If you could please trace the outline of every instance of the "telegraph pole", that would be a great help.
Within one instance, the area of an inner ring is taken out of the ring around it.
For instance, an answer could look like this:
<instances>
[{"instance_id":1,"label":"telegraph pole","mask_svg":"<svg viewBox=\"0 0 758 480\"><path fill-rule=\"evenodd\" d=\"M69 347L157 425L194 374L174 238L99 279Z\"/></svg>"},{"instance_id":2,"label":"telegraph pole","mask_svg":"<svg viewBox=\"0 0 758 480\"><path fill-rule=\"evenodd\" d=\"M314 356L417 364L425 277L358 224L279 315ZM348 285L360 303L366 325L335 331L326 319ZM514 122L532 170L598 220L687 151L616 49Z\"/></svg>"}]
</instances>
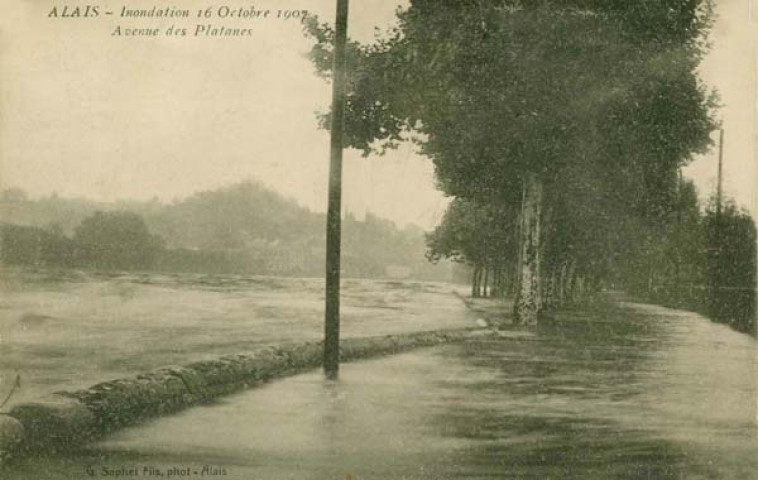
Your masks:
<instances>
[{"instance_id":1,"label":"telegraph pole","mask_svg":"<svg viewBox=\"0 0 758 480\"><path fill-rule=\"evenodd\" d=\"M346 67L345 56L347 34L348 0L337 0L333 68L332 111L327 219L326 232L326 292L325 307L324 372L327 378L334 379L338 378L339 362L339 318L341 235L341 195L344 117L346 78Z\"/></svg>"},{"instance_id":2,"label":"telegraph pole","mask_svg":"<svg viewBox=\"0 0 758 480\"><path fill-rule=\"evenodd\" d=\"M721 128L719 138L719 156L718 163L717 198L717 215L720 216L722 211L722 180L723 158L724 131L725 129Z\"/></svg>"},{"instance_id":3,"label":"telegraph pole","mask_svg":"<svg viewBox=\"0 0 758 480\"><path fill-rule=\"evenodd\" d=\"M722 297L719 292L724 283L725 270L722 262L723 246L724 248L722 233L724 224L722 219L723 169L724 129L722 127L719 132L719 151L716 202L716 215L714 221L711 243L713 250L712 261L714 265L712 272L709 276L712 283L711 288L710 309L714 312L720 311L723 307Z\"/></svg>"},{"instance_id":4,"label":"telegraph pole","mask_svg":"<svg viewBox=\"0 0 758 480\"><path fill-rule=\"evenodd\" d=\"M677 229L677 244L675 264L675 290L674 295L679 297L681 293L681 283L682 243L683 239L681 237L682 233L683 215L683 210L684 206L682 193L683 179L682 169L680 166L677 171L677 207L676 211Z\"/></svg>"}]
</instances>

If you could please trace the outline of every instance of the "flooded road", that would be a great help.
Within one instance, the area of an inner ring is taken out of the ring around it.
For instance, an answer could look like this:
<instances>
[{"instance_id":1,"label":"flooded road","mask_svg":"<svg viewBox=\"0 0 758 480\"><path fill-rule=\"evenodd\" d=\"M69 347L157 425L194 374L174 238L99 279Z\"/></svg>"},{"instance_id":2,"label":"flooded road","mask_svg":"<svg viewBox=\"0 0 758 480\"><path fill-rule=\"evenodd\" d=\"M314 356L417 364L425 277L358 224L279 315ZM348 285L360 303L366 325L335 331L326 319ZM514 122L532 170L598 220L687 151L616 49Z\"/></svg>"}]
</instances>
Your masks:
<instances>
[{"instance_id":1,"label":"flooded road","mask_svg":"<svg viewBox=\"0 0 758 480\"><path fill-rule=\"evenodd\" d=\"M64 458L30 459L3 473L9 479L150 478L339 479L643 478L647 479L758 478L758 442L756 426L756 340L691 313L626 302L618 309L568 313L528 335L478 338L462 344L424 349L396 356L343 365L340 382L326 382L318 372L292 377L222 399L215 403L130 428Z\"/></svg>"}]
</instances>

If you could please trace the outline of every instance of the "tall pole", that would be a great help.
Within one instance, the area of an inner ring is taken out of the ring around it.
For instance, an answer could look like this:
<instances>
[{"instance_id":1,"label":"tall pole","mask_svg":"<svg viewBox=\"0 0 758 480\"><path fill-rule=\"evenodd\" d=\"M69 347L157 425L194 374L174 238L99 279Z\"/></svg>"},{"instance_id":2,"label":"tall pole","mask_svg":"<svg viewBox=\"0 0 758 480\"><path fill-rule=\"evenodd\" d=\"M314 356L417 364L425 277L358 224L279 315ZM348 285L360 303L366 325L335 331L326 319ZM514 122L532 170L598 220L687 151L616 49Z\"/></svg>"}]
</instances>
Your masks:
<instances>
[{"instance_id":1,"label":"tall pole","mask_svg":"<svg viewBox=\"0 0 758 480\"><path fill-rule=\"evenodd\" d=\"M716 218L714 223L713 242L714 253L713 260L715 267L712 280L712 290L710 302L711 304L710 308L716 311L721 310L721 300L720 289L723 284L725 271L722 262L723 245L722 234L723 225L722 218L722 198L723 192L722 187L723 177L722 173L723 163L724 129L721 127L719 137L719 154L718 165Z\"/></svg>"},{"instance_id":2,"label":"tall pole","mask_svg":"<svg viewBox=\"0 0 758 480\"><path fill-rule=\"evenodd\" d=\"M339 316L341 229L341 195L343 142L346 72L345 54L347 34L348 0L337 0L333 69L332 112L328 201L326 233L326 290L325 313L324 362L324 373L328 379L337 379L339 366Z\"/></svg>"},{"instance_id":3,"label":"tall pole","mask_svg":"<svg viewBox=\"0 0 758 480\"><path fill-rule=\"evenodd\" d=\"M683 240L681 237L682 234L683 212L684 205L682 191L683 181L682 168L680 167L677 171L677 218L677 245L675 263L675 289L674 294L678 298L681 293L680 289L681 281L681 264L683 259L682 252L681 253Z\"/></svg>"},{"instance_id":4,"label":"tall pole","mask_svg":"<svg viewBox=\"0 0 758 480\"><path fill-rule=\"evenodd\" d=\"M721 128L719 138L719 152L718 167L717 200L717 215L721 216L722 206L722 180L723 158L724 131L725 129Z\"/></svg>"}]
</instances>

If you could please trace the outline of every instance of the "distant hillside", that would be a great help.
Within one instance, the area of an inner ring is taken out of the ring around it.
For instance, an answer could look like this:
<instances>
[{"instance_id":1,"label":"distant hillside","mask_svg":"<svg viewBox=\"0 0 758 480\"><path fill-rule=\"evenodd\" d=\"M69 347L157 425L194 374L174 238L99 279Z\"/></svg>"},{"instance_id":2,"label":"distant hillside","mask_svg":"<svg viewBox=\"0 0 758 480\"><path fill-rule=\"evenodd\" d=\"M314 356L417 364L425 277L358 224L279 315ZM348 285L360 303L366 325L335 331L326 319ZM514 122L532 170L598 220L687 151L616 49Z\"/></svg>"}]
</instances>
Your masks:
<instances>
[{"instance_id":1,"label":"distant hillside","mask_svg":"<svg viewBox=\"0 0 758 480\"><path fill-rule=\"evenodd\" d=\"M186 199L143 214L151 230L163 237L170 246L194 249L237 249L249 247L261 241L288 241L313 235L323 222L323 216L316 214L256 182L245 182L216 190L197 193Z\"/></svg>"},{"instance_id":2,"label":"distant hillside","mask_svg":"<svg viewBox=\"0 0 758 480\"><path fill-rule=\"evenodd\" d=\"M30 238L60 238L62 242L71 240L82 222L100 212L131 212L142 218L150 233L160 238L163 251L155 257L152 269L174 271L249 273L316 276L323 274L325 216L309 210L256 182L249 181L211 191L200 192L180 201L164 204L157 201L100 203L84 199L70 199L53 196L32 200L22 191L14 189L0 193L0 221L5 224L27 227L22 237L19 229L5 228L8 244L12 240L14 245L29 243ZM343 271L346 276L380 278L384 277L446 280L450 278L450 265L432 265L426 262L424 232L419 226L399 229L393 222L368 214L363 221L349 215L343 221ZM53 237L40 233L35 236L34 231L50 233Z\"/></svg>"}]
</instances>

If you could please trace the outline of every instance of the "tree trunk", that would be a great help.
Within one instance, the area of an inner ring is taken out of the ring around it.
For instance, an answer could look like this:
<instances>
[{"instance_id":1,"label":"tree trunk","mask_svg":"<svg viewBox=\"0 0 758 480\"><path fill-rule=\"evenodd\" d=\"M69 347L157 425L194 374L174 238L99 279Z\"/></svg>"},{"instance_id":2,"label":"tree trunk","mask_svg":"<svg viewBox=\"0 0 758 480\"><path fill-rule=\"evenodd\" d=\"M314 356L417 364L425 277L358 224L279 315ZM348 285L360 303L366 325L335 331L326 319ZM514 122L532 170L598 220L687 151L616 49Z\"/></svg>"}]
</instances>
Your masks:
<instances>
[{"instance_id":1,"label":"tree trunk","mask_svg":"<svg viewBox=\"0 0 758 480\"><path fill-rule=\"evenodd\" d=\"M566 301L573 303L575 300L575 290L576 268L576 262L572 260L569 264L565 280L566 285L565 286Z\"/></svg>"},{"instance_id":2,"label":"tree trunk","mask_svg":"<svg viewBox=\"0 0 758 480\"><path fill-rule=\"evenodd\" d=\"M486 298L488 297L488 293L490 268L486 266L485 265L483 274L484 276L483 287L482 292L482 296Z\"/></svg>"},{"instance_id":3,"label":"tree trunk","mask_svg":"<svg viewBox=\"0 0 758 480\"><path fill-rule=\"evenodd\" d=\"M491 291L491 297L496 298L499 296L499 267L496 263L492 268L492 275L491 288L490 293Z\"/></svg>"},{"instance_id":4,"label":"tree trunk","mask_svg":"<svg viewBox=\"0 0 758 480\"><path fill-rule=\"evenodd\" d=\"M504 267L502 264L499 264L495 271L495 281L496 289L493 295L497 298L502 298L505 296Z\"/></svg>"},{"instance_id":5,"label":"tree trunk","mask_svg":"<svg viewBox=\"0 0 758 480\"><path fill-rule=\"evenodd\" d=\"M559 267L556 286L557 290L555 293L556 297L556 303L558 307L564 306L566 290L565 292L566 270L566 263L564 260Z\"/></svg>"},{"instance_id":6,"label":"tree trunk","mask_svg":"<svg viewBox=\"0 0 758 480\"><path fill-rule=\"evenodd\" d=\"M543 309L552 309L555 305L555 296L556 288L557 270L556 266L549 269L549 275L545 277L545 282L543 298Z\"/></svg>"},{"instance_id":7,"label":"tree trunk","mask_svg":"<svg viewBox=\"0 0 758 480\"><path fill-rule=\"evenodd\" d=\"M501 273L501 298L507 297L511 292L512 286L510 280L512 276L509 272L513 269L506 264L504 264Z\"/></svg>"},{"instance_id":8,"label":"tree trunk","mask_svg":"<svg viewBox=\"0 0 758 480\"><path fill-rule=\"evenodd\" d=\"M473 269L472 275L471 290L471 298L478 298L479 288L478 282L479 270L479 266L475 265Z\"/></svg>"},{"instance_id":9,"label":"tree trunk","mask_svg":"<svg viewBox=\"0 0 758 480\"><path fill-rule=\"evenodd\" d=\"M511 262L510 279L508 287L508 291L509 295L515 298L517 295L518 286L519 282L519 261L517 257L516 260Z\"/></svg>"},{"instance_id":10,"label":"tree trunk","mask_svg":"<svg viewBox=\"0 0 758 480\"><path fill-rule=\"evenodd\" d=\"M577 301L581 302L585 300L586 290L585 277L582 275L578 275L575 281L575 296Z\"/></svg>"},{"instance_id":11,"label":"tree trunk","mask_svg":"<svg viewBox=\"0 0 758 480\"><path fill-rule=\"evenodd\" d=\"M504 267L501 265L499 265L496 270L496 290L495 295L498 299L504 297L504 291L505 287L504 282Z\"/></svg>"},{"instance_id":12,"label":"tree trunk","mask_svg":"<svg viewBox=\"0 0 758 480\"><path fill-rule=\"evenodd\" d=\"M527 173L522 181L523 191L520 220L518 280L517 297L514 306L514 314L516 322L525 325L536 325L541 307L540 277L541 247L540 242L543 189L542 181L537 174Z\"/></svg>"}]
</instances>

